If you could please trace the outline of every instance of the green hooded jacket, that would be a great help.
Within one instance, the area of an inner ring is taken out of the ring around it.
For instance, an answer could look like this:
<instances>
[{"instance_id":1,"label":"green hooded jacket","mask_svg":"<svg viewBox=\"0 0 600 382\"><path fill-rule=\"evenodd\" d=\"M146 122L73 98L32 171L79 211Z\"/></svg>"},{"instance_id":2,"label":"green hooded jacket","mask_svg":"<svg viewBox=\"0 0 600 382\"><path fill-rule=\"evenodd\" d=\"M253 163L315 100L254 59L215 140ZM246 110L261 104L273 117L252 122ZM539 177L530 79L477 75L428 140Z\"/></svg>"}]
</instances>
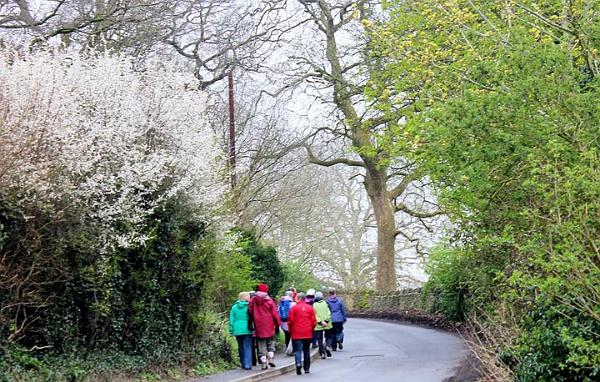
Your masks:
<instances>
[{"instance_id":1,"label":"green hooded jacket","mask_svg":"<svg viewBox=\"0 0 600 382\"><path fill-rule=\"evenodd\" d=\"M241 335L250 335L253 333L249 328L249 322L250 318L248 312L248 301L244 301L238 300L233 305L230 312L229 327L230 333L236 336Z\"/></svg>"},{"instance_id":2,"label":"green hooded jacket","mask_svg":"<svg viewBox=\"0 0 600 382\"><path fill-rule=\"evenodd\" d=\"M317 325L315 329L317 331L327 330L332 328L331 315L329 307L325 300L321 300L312 304L316 312L317 321ZM328 321L327 325L323 325L319 324L323 321Z\"/></svg>"}]
</instances>

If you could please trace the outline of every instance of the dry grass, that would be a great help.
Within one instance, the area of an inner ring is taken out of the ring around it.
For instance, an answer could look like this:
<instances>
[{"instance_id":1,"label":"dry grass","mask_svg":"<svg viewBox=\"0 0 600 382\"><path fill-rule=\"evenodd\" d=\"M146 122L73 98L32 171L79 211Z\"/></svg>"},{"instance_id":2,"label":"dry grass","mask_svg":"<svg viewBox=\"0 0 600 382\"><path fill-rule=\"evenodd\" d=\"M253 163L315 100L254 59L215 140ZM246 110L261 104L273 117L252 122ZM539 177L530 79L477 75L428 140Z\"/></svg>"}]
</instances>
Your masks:
<instances>
[{"instance_id":1,"label":"dry grass","mask_svg":"<svg viewBox=\"0 0 600 382\"><path fill-rule=\"evenodd\" d=\"M479 382L510 382L514 381L513 373L508 366L499 360L498 355L498 351L502 348L511 345L517 334L515 328L516 326L511 323L501 323L496 320L479 316L472 316L464 327L463 336L471 351L473 356L477 359L480 375Z\"/></svg>"}]
</instances>

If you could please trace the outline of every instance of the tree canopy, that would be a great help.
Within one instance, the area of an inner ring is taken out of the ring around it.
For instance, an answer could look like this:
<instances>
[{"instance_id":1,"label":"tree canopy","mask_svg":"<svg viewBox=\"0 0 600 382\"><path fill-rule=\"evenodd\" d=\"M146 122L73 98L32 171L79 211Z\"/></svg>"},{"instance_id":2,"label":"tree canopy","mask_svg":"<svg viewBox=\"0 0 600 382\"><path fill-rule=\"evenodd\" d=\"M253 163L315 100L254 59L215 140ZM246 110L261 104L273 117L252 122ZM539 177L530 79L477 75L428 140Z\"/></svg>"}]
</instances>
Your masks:
<instances>
[{"instance_id":1,"label":"tree canopy","mask_svg":"<svg viewBox=\"0 0 600 382\"><path fill-rule=\"evenodd\" d=\"M456 314L486 313L515 324L521 333L514 346L508 346L504 361L512 367L518 380L584 380L597 374L600 354L597 342L599 294L597 280L600 275L598 251L600 179L598 149L600 130L599 86L600 4L594 1L508 1L452 1L388 2L392 16L390 21L372 29L378 46L373 55L385 57L387 64L378 84L393 84L397 93L415 100L404 123L399 124L397 134L405 138L396 144L403 150L410 147L411 157L422 164L439 188L440 201L450 212L456 228L445 249L441 249L431 262L432 282L446 291L453 291L447 306ZM555 321L554 312L560 312L562 319Z\"/></svg>"}]
</instances>

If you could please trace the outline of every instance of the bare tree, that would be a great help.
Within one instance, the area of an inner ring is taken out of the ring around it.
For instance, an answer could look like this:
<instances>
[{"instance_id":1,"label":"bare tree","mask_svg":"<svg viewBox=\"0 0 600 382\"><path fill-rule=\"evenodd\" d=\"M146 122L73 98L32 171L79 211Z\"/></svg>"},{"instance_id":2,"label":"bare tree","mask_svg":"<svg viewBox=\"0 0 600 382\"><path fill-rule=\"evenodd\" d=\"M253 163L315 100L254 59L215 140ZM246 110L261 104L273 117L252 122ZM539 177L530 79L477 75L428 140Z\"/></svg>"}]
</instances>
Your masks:
<instances>
[{"instance_id":1,"label":"bare tree","mask_svg":"<svg viewBox=\"0 0 600 382\"><path fill-rule=\"evenodd\" d=\"M369 228L373 220L373 210L359 182L348 180L349 171L343 172L338 170L329 177L334 189L331 195L323 195L324 199L331 199L322 204L326 206L323 210L325 216L315 224L323 236L322 244L318 251L319 264L317 270L317 275L326 274L328 280L335 281L341 287L352 290L363 289L373 287L375 278L376 264L375 247L372 242Z\"/></svg>"},{"instance_id":2,"label":"bare tree","mask_svg":"<svg viewBox=\"0 0 600 382\"><path fill-rule=\"evenodd\" d=\"M168 27L169 31L163 41L183 57L193 63L193 70L203 89L225 78L234 68L246 72L260 72L263 62L267 61L277 44L282 43L286 34L307 21L298 20L287 12L287 0L211 0L199 1L191 1L184 17L176 18Z\"/></svg>"},{"instance_id":3,"label":"bare tree","mask_svg":"<svg viewBox=\"0 0 600 382\"><path fill-rule=\"evenodd\" d=\"M145 0L44 0L38 1L22 0L0 2L0 29L5 37L26 45L32 49L58 38L63 45L86 47L93 46L97 49L128 50L141 57L151 51L165 33L165 20L183 16L178 6L179 2L160 2Z\"/></svg>"},{"instance_id":4,"label":"bare tree","mask_svg":"<svg viewBox=\"0 0 600 382\"><path fill-rule=\"evenodd\" d=\"M348 171L327 171L319 167L309 166L301 169L277 186L287 190L295 190L294 197L272 202L269 206L270 218L275 222L265 237L277 244L280 257L287 261L299 263L309 269L326 284L347 288L362 288L373 285L375 273L375 260L374 247L370 241L369 230L372 219L372 210L360 183L346 180L353 175Z\"/></svg>"}]
</instances>

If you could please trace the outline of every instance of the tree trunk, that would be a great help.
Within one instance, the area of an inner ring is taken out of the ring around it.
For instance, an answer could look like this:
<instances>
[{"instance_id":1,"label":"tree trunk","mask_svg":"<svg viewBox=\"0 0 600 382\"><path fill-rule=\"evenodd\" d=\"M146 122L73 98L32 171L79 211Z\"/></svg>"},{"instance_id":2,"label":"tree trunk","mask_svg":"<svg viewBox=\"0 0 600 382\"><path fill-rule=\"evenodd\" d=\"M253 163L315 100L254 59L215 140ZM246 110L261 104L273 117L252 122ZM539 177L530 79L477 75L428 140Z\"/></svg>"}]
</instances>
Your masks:
<instances>
[{"instance_id":1,"label":"tree trunk","mask_svg":"<svg viewBox=\"0 0 600 382\"><path fill-rule=\"evenodd\" d=\"M395 238L396 234L395 217L395 209L388 195L386 184L387 176L385 170L376 168L375 166L367 166L365 185L368 195L372 204L376 220L377 232L377 257L376 290L395 290L397 284L395 262Z\"/></svg>"}]
</instances>

